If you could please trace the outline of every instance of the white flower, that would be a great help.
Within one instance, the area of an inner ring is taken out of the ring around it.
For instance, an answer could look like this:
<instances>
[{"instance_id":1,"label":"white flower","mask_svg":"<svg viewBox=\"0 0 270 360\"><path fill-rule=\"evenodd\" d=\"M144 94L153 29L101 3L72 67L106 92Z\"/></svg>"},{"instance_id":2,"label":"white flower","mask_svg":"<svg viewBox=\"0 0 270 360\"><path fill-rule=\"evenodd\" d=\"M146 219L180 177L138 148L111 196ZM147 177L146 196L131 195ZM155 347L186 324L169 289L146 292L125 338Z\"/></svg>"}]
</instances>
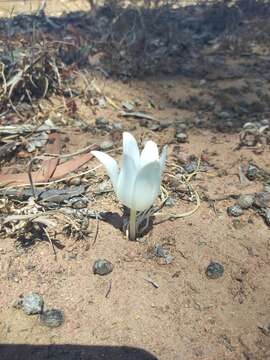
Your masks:
<instances>
[{"instance_id":1,"label":"white flower","mask_svg":"<svg viewBox=\"0 0 270 360\"><path fill-rule=\"evenodd\" d=\"M123 160L121 170L113 158L107 154L99 151L92 151L92 154L104 165L111 180L116 194L121 203L134 211L143 211L151 207L156 199L160 191L161 177L165 166L167 147L164 147L160 157L156 143L152 141L147 141L144 148L140 154L136 140L129 132L123 132Z\"/></svg>"}]
</instances>

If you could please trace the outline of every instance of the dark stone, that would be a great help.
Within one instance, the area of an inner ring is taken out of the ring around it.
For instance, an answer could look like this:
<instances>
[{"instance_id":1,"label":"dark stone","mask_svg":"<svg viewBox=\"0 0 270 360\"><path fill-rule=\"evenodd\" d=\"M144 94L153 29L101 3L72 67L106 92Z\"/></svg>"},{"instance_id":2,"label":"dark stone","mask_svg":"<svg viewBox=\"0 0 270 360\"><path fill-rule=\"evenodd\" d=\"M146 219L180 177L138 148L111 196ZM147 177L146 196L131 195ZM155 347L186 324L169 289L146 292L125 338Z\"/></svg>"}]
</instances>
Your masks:
<instances>
[{"instance_id":1,"label":"dark stone","mask_svg":"<svg viewBox=\"0 0 270 360\"><path fill-rule=\"evenodd\" d=\"M206 270L206 276L211 279L217 279L223 276L224 272L224 268L222 264L215 262L211 262L208 266Z\"/></svg>"},{"instance_id":2,"label":"dark stone","mask_svg":"<svg viewBox=\"0 0 270 360\"><path fill-rule=\"evenodd\" d=\"M249 164L247 169L246 172L246 177L251 181L255 180L258 174L258 168L255 166L251 164Z\"/></svg>"},{"instance_id":3,"label":"dark stone","mask_svg":"<svg viewBox=\"0 0 270 360\"><path fill-rule=\"evenodd\" d=\"M114 267L112 263L104 259L98 259L100 260L96 260L93 266L93 272L94 274L103 275L101 276L106 275L112 272Z\"/></svg>"},{"instance_id":4,"label":"dark stone","mask_svg":"<svg viewBox=\"0 0 270 360\"><path fill-rule=\"evenodd\" d=\"M230 216L237 217L243 215L244 211L239 205L233 205L229 207L228 206L227 211Z\"/></svg>"},{"instance_id":5,"label":"dark stone","mask_svg":"<svg viewBox=\"0 0 270 360\"><path fill-rule=\"evenodd\" d=\"M49 309L51 310L47 310L40 315L40 321L42 325L53 328L61 326L64 322L64 315L63 311L56 309Z\"/></svg>"}]
</instances>

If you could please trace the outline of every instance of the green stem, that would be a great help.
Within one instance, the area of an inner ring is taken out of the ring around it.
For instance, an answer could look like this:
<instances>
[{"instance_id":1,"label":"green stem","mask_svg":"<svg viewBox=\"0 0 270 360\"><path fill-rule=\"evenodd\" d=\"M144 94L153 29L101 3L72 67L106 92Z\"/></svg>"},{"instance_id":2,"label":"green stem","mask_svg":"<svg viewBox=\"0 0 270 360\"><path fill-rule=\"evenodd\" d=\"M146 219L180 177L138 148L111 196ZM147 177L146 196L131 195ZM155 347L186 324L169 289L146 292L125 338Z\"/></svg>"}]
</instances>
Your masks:
<instances>
[{"instance_id":1,"label":"green stem","mask_svg":"<svg viewBox=\"0 0 270 360\"><path fill-rule=\"evenodd\" d=\"M132 209L130 209L130 215L129 232L129 239L135 241L136 239L136 210Z\"/></svg>"}]
</instances>

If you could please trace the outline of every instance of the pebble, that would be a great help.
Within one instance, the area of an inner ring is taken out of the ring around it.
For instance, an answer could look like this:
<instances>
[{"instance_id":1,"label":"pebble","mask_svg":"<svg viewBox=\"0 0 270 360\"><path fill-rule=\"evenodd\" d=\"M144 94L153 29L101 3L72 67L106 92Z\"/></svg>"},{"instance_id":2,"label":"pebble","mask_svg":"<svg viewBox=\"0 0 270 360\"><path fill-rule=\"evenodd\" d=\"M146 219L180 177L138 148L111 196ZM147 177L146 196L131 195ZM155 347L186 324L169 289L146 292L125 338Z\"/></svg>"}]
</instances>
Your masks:
<instances>
[{"instance_id":1,"label":"pebble","mask_svg":"<svg viewBox=\"0 0 270 360\"><path fill-rule=\"evenodd\" d=\"M258 327L262 332L265 336L270 336L270 323L266 324L259 326Z\"/></svg>"},{"instance_id":2,"label":"pebble","mask_svg":"<svg viewBox=\"0 0 270 360\"><path fill-rule=\"evenodd\" d=\"M223 265L217 262L211 262L208 266L206 270L206 276L211 279L217 279L223 276L224 272L224 268Z\"/></svg>"},{"instance_id":3,"label":"pebble","mask_svg":"<svg viewBox=\"0 0 270 360\"><path fill-rule=\"evenodd\" d=\"M72 203L72 208L77 209L82 209L87 207L88 205L88 199L77 199L73 202Z\"/></svg>"},{"instance_id":4,"label":"pebble","mask_svg":"<svg viewBox=\"0 0 270 360\"><path fill-rule=\"evenodd\" d=\"M246 172L246 177L251 181L256 179L258 172L258 168L255 166L251 164L249 164L247 169Z\"/></svg>"},{"instance_id":5,"label":"pebble","mask_svg":"<svg viewBox=\"0 0 270 360\"><path fill-rule=\"evenodd\" d=\"M69 185L72 185L77 186L81 184L81 179L80 177L76 177L69 180Z\"/></svg>"},{"instance_id":6,"label":"pebble","mask_svg":"<svg viewBox=\"0 0 270 360\"><path fill-rule=\"evenodd\" d=\"M269 226L270 226L270 208L267 208L265 211L264 217L265 219L266 224Z\"/></svg>"},{"instance_id":7,"label":"pebble","mask_svg":"<svg viewBox=\"0 0 270 360\"><path fill-rule=\"evenodd\" d=\"M112 272L114 267L112 263L107 260L103 259L98 259L100 260L96 260L93 266L93 272L94 274L103 275L101 276L106 275Z\"/></svg>"},{"instance_id":8,"label":"pebble","mask_svg":"<svg viewBox=\"0 0 270 360\"><path fill-rule=\"evenodd\" d=\"M198 165L196 161L192 161L190 162L184 166L185 171L190 174L196 171L198 166Z\"/></svg>"},{"instance_id":9,"label":"pebble","mask_svg":"<svg viewBox=\"0 0 270 360\"><path fill-rule=\"evenodd\" d=\"M96 189L96 194L100 194L107 193L111 191L112 191L112 185L110 181L103 181L103 182L99 184L97 190Z\"/></svg>"},{"instance_id":10,"label":"pebble","mask_svg":"<svg viewBox=\"0 0 270 360\"><path fill-rule=\"evenodd\" d=\"M107 140L109 141L103 141L100 145L100 149L105 151L108 150L112 149L114 146L114 145L113 141Z\"/></svg>"},{"instance_id":11,"label":"pebble","mask_svg":"<svg viewBox=\"0 0 270 360\"><path fill-rule=\"evenodd\" d=\"M97 127L100 128L106 128L106 127L109 123L107 119L103 117L98 117L95 122Z\"/></svg>"},{"instance_id":12,"label":"pebble","mask_svg":"<svg viewBox=\"0 0 270 360\"><path fill-rule=\"evenodd\" d=\"M243 215L244 211L239 205L233 205L229 207L228 206L227 211L230 216L237 217Z\"/></svg>"},{"instance_id":13,"label":"pebble","mask_svg":"<svg viewBox=\"0 0 270 360\"><path fill-rule=\"evenodd\" d=\"M251 207L253 205L254 201L254 195L242 195L237 199L236 204L236 205L240 206L243 209L247 209Z\"/></svg>"},{"instance_id":14,"label":"pebble","mask_svg":"<svg viewBox=\"0 0 270 360\"><path fill-rule=\"evenodd\" d=\"M37 314L42 313L43 309L44 303L42 296L37 293L34 293L32 292L25 295L24 295L22 303L22 307L24 312L28 315Z\"/></svg>"},{"instance_id":15,"label":"pebble","mask_svg":"<svg viewBox=\"0 0 270 360\"><path fill-rule=\"evenodd\" d=\"M259 208L270 208L270 193L268 192L260 192L255 194L254 203L255 206Z\"/></svg>"},{"instance_id":16,"label":"pebble","mask_svg":"<svg viewBox=\"0 0 270 360\"><path fill-rule=\"evenodd\" d=\"M113 123L113 127L115 130L122 131L123 129L123 125L120 123Z\"/></svg>"},{"instance_id":17,"label":"pebble","mask_svg":"<svg viewBox=\"0 0 270 360\"><path fill-rule=\"evenodd\" d=\"M176 137L177 142L182 143L186 143L188 139L188 135L186 133L180 132L182 133L178 133L177 132Z\"/></svg>"},{"instance_id":18,"label":"pebble","mask_svg":"<svg viewBox=\"0 0 270 360\"><path fill-rule=\"evenodd\" d=\"M154 255L157 257L164 257L166 256L166 252L163 248L162 245L158 244L157 243L154 247Z\"/></svg>"},{"instance_id":19,"label":"pebble","mask_svg":"<svg viewBox=\"0 0 270 360\"><path fill-rule=\"evenodd\" d=\"M64 315L63 311L56 309L49 309L51 310L47 310L40 315L40 320L41 324L48 327L55 328L61 326L64 322Z\"/></svg>"},{"instance_id":20,"label":"pebble","mask_svg":"<svg viewBox=\"0 0 270 360\"><path fill-rule=\"evenodd\" d=\"M153 251L154 252L154 256L159 257L163 257L166 263L166 264L170 264L173 260L173 256L170 255L167 250L164 249L162 245L158 244L156 244Z\"/></svg>"},{"instance_id":21,"label":"pebble","mask_svg":"<svg viewBox=\"0 0 270 360\"><path fill-rule=\"evenodd\" d=\"M177 201L176 199L172 197L168 197L165 203L165 206L169 207L173 207L176 203Z\"/></svg>"},{"instance_id":22,"label":"pebble","mask_svg":"<svg viewBox=\"0 0 270 360\"><path fill-rule=\"evenodd\" d=\"M270 192L270 184L266 184L264 187L264 192Z\"/></svg>"}]
</instances>

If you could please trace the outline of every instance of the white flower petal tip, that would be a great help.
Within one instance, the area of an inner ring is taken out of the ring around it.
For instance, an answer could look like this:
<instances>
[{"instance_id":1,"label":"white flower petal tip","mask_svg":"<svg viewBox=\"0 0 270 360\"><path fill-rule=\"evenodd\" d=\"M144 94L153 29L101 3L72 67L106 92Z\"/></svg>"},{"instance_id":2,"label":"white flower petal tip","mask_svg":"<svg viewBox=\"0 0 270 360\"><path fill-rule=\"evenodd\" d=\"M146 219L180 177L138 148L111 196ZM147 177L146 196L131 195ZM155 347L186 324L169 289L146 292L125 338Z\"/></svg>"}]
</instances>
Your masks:
<instances>
[{"instance_id":1,"label":"white flower petal tip","mask_svg":"<svg viewBox=\"0 0 270 360\"><path fill-rule=\"evenodd\" d=\"M119 174L119 168L117 163L115 159L114 159L109 155L105 153L98 151L91 151L91 155L92 153L104 166L111 180L114 187L115 188L116 188Z\"/></svg>"},{"instance_id":2,"label":"white flower petal tip","mask_svg":"<svg viewBox=\"0 0 270 360\"><path fill-rule=\"evenodd\" d=\"M157 144L151 140L147 141L141 155L140 155L137 143L134 136L127 132L123 132L123 163L120 172L116 161L109 155L99 151L93 151L91 152L105 167L114 187L117 197L123 204L131 209L138 211L143 211L152 206L160 191L161 177L165 167L167 151L167 146L164 147L159 158L159 154Z\"/></svg>"}]
</instances>

